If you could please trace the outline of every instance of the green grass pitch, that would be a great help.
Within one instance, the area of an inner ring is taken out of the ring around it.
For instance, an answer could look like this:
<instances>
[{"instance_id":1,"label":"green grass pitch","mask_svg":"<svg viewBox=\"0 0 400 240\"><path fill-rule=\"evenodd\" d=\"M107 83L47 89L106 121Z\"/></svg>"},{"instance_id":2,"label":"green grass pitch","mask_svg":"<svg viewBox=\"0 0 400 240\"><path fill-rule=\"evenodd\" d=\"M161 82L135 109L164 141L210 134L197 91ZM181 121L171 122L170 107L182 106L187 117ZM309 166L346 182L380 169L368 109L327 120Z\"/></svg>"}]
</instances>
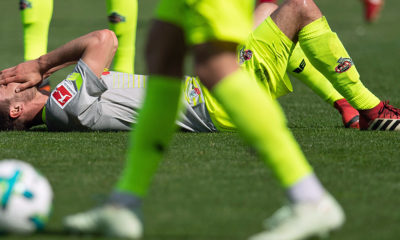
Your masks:
<instances>
[{"instance_id":1,"label":"green grass pitch","mask_svg":"<svg viewBox=\"0 0 400 240\"><path fill-rule=\"evenodd\" d=\"M240 240L261 230L261 221L284 203L284 194L269 170L257 158L253 150L244 144L235 133L201 134L177 133L154 181L144 207L145 240ZM400 159L399 148L400 132L361 132L342 128L338 113L301 84L293 80L295 92L280 100L288 119L288 124L321 180L343 205L347 215L346 225L329 239L336 240L398 240L400 235L400 198ZM84 210L100 203L111 190L122 168L129 134L125 132L48 133L39 128L29 132L0 132L0 159L15 158L30 162L48 177L55 191L54 211L46 232L32 236L26 239L50 240L79 238L62 233L62 216ZM395 106L400 106L400 66L400 33L398 29L400 1L388 1L379 22L369 26L363 23L360 1L339 0L333 1L317 1L332 27L339 35L354 61L366 86L382 99L389 99ZM56 0L49 38L49 50L91 30L107 28L105 0ZM0 5L0 68L11 67L23 59L22 33L17 0L1 0ZM144 73L143 46L156 0L139 1L139 12L136 68L138 73ZM52 85L63 79L69 70L62 70L52 80ZM7 236L2 239L23 239L19 236ZM78 239L107 239L96 237L82 237Z\"/></svg>"}]
</instances>

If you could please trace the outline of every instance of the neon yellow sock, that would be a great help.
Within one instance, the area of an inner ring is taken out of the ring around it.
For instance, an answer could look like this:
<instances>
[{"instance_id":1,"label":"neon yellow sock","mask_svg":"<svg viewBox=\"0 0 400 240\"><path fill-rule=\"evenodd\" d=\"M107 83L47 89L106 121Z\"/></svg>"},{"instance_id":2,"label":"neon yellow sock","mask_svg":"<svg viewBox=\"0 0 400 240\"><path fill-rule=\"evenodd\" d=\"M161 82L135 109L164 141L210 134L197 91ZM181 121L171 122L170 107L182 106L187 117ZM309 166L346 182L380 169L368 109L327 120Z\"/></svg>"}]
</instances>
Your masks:
<instances>
[{"instance_id":1,"label":"neon yellow sock","mask_svg":"<svg viewBox=\"0 0 400 240\"><path fill-rule=\"evenodd\" d=\"M308 87L325 101L333 106L334 102L345 97L340 95L325 76L323 75L313 66L305 55L299 44L296 45L289 59L287 71L288 73L301 81L308 86Z\"/></svg>"},{"instance_id":2,"label":"neon yellow sock","mask_svg":"<svg viewBox=\"0 0 400 240\"><path fill-rule=\"evenodd\" d=\"M361 83L359 74L350 57L335 32L332 32L324 16L322 17L304 27L299 33L299 42L304 52L316 69L318 69L347 100L351 105L357 109L369 109L378 105L380 100L374 95Z\"/></svg>"},{"instance_id":3,"label":"neon yellow sock","mask_svg":"<svg viewBox=\"0 0 400 240\"><path fill-rule=\"evenodd\" d=\"M126 159L126 165L124 170L116 187L117 191L122 192L128 192L139 196L143 196L147 193L150 183L164 152L176 128L175 120L178 112L179 101L181 94L181 79L159 76L150 76L147 83L146 99L140 112L138 122L134 130L131 132L129 148Z\"/></svg>"},{"instance_id":4,"label":"neon yellow sock","mask_svg":"<svg viewBox=\"0 0 400 240\"><path fill-rule=\"evenodd\" d=\"M114 58L114 64L113 66L115 71L125 72L130 73L134 73L135 48L136 32L138 9L138 0L107 0L107 12L109 20L109 26L110 30L114 31L118 39L119 46Z\"/></svg>"},{"instance_id":5,"label":"neon yellow sock","mask_svg":"<svg viewBox=\"0 0 400 240\"><path fill-rule=\"evenodd\" d=\"M47 48L49 27L53 11L53 0L30 0L28 1L24 1L20 3L21 15L21 19L23 24L24 40L24 57L25 61L35 59L47 53Z\"/></svg>"},{"instance_id":6,"label":"neon yellow sock","mask_svg":"<svg viewBox=\"0 0 400 240\"><path fill-rule=\"evenodd\" d=\"M244 137L259 153L262 159L270 166L282 185L286 187L291 186L305 176L311 173L312 169L308 163L291 133L285 125L286 121L282 111L276 101L271 99L254 80L250 80L250 76L243 70L239 70L223 79L216 85L212 91L214 95L224 108Z\"/></svg>"}]
</instances>

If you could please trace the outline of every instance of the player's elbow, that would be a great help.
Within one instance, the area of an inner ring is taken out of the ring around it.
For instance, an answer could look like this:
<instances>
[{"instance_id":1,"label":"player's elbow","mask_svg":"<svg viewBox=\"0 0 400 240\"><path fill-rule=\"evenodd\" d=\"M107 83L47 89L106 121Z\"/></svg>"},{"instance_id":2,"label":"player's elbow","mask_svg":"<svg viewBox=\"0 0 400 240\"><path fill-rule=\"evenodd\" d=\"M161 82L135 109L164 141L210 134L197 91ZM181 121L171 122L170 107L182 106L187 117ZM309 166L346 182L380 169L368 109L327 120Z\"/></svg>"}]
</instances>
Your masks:
<instances>
[{"instance_id":1,"label":"player's elbow","mask_svg":"<svg viewBox=\"0 0 400 240\"><path fill-rule=\"evenodd\" d=\"M94 38L95 40L91 43L93 43L102 48L106 48L110 49L115 53L118 47L118 41L116 36L114 32L110 30L106 29L102 29L104 30L101 30L94 32Z\"/></svg>"}]
</instances>

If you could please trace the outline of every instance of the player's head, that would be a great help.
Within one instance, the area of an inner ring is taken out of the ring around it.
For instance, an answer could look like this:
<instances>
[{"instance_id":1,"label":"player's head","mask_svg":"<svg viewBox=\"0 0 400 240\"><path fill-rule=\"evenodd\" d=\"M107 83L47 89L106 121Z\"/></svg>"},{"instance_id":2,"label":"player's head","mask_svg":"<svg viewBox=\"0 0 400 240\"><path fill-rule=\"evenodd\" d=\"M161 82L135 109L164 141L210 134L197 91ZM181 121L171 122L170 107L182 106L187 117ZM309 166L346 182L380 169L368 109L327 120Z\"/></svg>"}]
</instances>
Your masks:
<instances>
[{"instance_id":1,"label":"player's head","mask_svg":"<svg viewBox=\"0 0 400 240\"><path fill-rule=\"evenodd\" d=\"M24 120L21 117L24 112L28 102L32 100L35 97L37 90L36 88L30 88L15 94L15 90L19 84L17 83L11 83L6 85L0 85L0 130L22 130L26 128Z\"/></svg>"}]
</instances>

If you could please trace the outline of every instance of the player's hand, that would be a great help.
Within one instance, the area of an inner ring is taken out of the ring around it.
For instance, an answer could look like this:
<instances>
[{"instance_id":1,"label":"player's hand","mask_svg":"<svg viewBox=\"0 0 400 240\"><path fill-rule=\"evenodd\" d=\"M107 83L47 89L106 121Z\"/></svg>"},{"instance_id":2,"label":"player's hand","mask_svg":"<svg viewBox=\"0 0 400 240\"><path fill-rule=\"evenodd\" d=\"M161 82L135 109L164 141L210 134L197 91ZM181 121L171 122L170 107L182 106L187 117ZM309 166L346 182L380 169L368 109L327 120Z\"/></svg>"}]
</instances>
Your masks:
<instances>
[{"instance_id":1,"label":"player's hand","mask_svg":"<svg viewBox=\"0 0 400 240\"><path fill-rule=\"evenodd\" d=\"M0 71L0 85L4 85L8 84L12 82L21 83L15 91L19 92L33 86L37 85L41 83L43 79L43 75L40 71L40 67L37 60L33 60L31 61L27 61L10 68Z\"/></svg>"}]
</instances>

